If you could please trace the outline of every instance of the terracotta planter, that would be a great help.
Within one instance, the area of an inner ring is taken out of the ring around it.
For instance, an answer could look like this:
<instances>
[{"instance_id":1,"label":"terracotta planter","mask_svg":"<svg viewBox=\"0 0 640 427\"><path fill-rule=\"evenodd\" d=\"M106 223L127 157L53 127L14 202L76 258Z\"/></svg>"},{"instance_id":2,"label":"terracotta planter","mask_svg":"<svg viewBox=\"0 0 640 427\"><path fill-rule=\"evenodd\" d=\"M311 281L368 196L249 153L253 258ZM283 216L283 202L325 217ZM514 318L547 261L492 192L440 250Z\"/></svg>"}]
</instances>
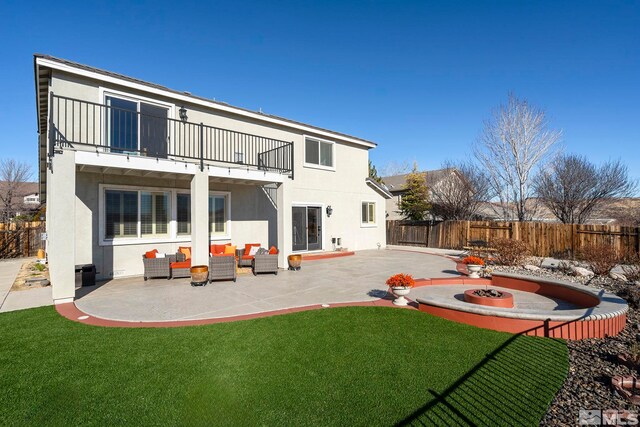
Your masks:
<instances>
[{"instance_id":1,"label":"terracotta planter","mask_svg":"<svg viewBox=\"0 0 640 427\"><path fill-rule=\"evenodd\" d=\"M303 255L289 255L288 258L289 268L292 270L298 270L301 268L302 256Z\"/></svg>"},{"instance_id":2,"label":"terracotta planter","mask_svg":"<svg viewBox=\"0 0 640 427\"><path fill-rule=\"evenodd\" d=\"M392 287L393 292L397 297L393 302L394 305L403 306L407 306L408 304L408 300L404 297L409 294L411 289L410 287Z\"/></svg>"},{"instance_id":3,"label":"terracotta planter","mask_svg":"<svg viewBox=\"0 0 640 427\"><path fill-rule=\"evenodd\" d=\"M206 284L208 281L208 266L204 265L199 265L197 266L193 266L190 268L191 278L191 284L194 286L200 286Z\"/></svg>"},{"instance_id":4,"label":"terracotta planter","mask_svg":"<svg viewBox=\"0 0 640 427\"><path fill-rule=\"evenodd\" d=\"M630 376L614 376L612 379L612 386L621 396L625 398L632 403L636 405L640 404L640 381L636 377Z\"/></svg>"},{"instance_id":5,"label":"terracotta planter","mask_svg":"<svg viewBox=\"0 0 640 427\"><path fill-rule=\"evenodd\" d=\"M37 258L40 259L44 259L45 257L45 251L42 249L38 249L37 254Z\"/></svg>"}]
</instances>

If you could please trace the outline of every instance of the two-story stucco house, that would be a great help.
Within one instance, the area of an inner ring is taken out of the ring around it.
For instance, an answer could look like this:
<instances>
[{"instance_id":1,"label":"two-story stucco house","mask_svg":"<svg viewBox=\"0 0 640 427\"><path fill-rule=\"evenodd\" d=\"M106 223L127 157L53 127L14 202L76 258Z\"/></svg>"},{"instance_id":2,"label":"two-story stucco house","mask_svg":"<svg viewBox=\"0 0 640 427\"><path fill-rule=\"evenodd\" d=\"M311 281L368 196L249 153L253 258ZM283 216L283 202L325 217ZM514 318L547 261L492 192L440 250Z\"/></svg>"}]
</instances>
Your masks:
<instances>
[{"instance_id":1,"label":"two-story stucco house","mask_svg":"<svg viewBox=\"0 0 640 427\"><path fill-rule=\"evenodd\" d=\"M75 296L74 265L95 263L99 280L143 274L142 253L152 249L174 254L179 246L191 246L193 263L207 264L210 243L258 243L279 248L279 267L286 268L288 254L333 250L340 238L340 246L355 250L385 247L385 200L391 194L368 178L368 150L375 148L374 142L271 115L251 111L78 63L38 54L34 59L39 141L40 196L47 207L47 247L54 302L70 302Z\"/></svg>"}]
</instances>

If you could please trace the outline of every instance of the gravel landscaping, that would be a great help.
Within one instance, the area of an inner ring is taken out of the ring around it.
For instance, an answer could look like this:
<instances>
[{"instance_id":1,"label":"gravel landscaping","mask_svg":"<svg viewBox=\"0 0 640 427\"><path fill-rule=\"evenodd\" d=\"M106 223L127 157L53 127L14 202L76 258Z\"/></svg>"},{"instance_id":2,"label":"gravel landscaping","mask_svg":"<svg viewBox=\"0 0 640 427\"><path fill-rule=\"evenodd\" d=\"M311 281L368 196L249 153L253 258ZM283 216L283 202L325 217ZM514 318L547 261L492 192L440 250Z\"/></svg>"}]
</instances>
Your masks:
<instances>
[{"instance_id":1,"label":"gravel landscaping","mask_svg":"<svg viewBox=\"0 0 640 427\"><path fill-rule=\"evenodd\" d=\"M627 319L627 327L617 336L604 339L590 339L567 342L569 353L569 371L564 384L553 400L541 422L540 426L556 426L577 425L579 409L623 409L639 411L639 407L633 405L616 394L611 386L611 378L616 375L630 375L635 374L632 370L618 362L617 355L626 352L640 337L640 317L637 306L631 303ZM611 292L629 301L630 293L635 293L639 285L631 285L605 277L576 277L557 270L514 267L493 267L493 271L499 271L555 278L579 283Z\"/></svg>"}]
</instances>

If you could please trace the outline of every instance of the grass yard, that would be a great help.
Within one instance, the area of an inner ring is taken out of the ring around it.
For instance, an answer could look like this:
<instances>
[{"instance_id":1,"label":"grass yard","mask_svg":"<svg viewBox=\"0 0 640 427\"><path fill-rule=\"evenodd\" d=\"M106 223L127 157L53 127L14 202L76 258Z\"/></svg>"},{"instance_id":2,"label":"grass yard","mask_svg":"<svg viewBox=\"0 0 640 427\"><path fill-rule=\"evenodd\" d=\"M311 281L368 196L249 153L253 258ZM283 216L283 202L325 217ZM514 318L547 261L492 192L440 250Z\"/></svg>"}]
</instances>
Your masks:
<instances>
[{"instance_id":1,"label":"grass yard","mask_svg":"<svg viewBox=\"0 0 640 427\"><path fill-rule=\"evenodd\" d=\"M115 425L386 425L411 423L430 425L536 425L567 374L567 348L563 341L515 336L454 323L415 311L387 308L361 307L326 309L225 324L165 329L126 329L93 327L71 322L58 315L52 307L0 314L0 425Z\"/></svg>"}]
</instances>

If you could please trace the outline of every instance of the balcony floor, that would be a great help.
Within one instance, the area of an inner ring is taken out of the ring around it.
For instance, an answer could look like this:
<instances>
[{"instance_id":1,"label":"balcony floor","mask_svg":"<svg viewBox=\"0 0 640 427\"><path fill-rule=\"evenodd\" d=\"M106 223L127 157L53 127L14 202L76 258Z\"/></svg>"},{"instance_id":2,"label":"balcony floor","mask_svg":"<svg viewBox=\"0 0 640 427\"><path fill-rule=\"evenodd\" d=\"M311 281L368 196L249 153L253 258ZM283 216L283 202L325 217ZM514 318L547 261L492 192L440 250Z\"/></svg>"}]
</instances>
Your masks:
<instances>
[{"instance_id":1,"label":"balcony floor","mask_svg":"<svg viewBox=\"0 0 640 427\"><path fill-rule=\"evenodd\" d=\"M304 261L300 271L280 271L278 275L266 274L255 276L248 274L239 275L236 283L231 281L215 282L203 287L191 287L188 279L151 279L145 282L141 277L112 280L95 286L80 289L75 304L83 312L103 319L147 322L207 319L230 317L322 304L330 304L375 301L385 296L387 289L385 282L388 277L399 272L412 274L416 278L454 277L459 275L452 260L439 256L414 252L390 250L359 251L353 256L311 261Z\"/></svg>"}]
</instances>

